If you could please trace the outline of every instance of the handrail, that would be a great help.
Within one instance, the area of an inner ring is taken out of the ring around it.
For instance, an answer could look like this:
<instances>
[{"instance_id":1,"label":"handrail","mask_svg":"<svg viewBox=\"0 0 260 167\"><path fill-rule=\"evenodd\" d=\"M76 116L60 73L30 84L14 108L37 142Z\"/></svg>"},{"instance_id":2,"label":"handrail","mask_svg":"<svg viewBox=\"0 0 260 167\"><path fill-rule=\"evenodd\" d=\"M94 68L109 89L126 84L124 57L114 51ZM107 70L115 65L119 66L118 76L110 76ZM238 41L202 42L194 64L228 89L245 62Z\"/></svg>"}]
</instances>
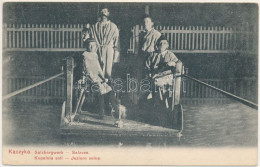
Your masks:
<instances>
[{"instance_id":1,"label":"handrail","mask_svg":"<svg viewBox=\"0 0 260 167\"><path fill-rule=\"evenodd\" d=\"M3 100L5 100L14 96L28 90L40 85L56 78L64 74L64 72L62 72L60 73L55 75L49 78L42 81L40 81L36 83L26 87L13 92L4 96L3 95Z\"/></svg>"},{"instance_id":2,"label":"handrail","mask_svg":"<svg viewBox=\"0 0 260 167\"><path fill-rule=\"evenodd\" d=\"M239 101L239 102L248 106L257 110L258 110L258 105L252 102L237 96L225 91L215 87L199 80L184 74L180 76L182 76L187 77L185 78L191 79L191 80L203 85L210 88L215 90L235 100Z\"/></svg>"}]
</instances>

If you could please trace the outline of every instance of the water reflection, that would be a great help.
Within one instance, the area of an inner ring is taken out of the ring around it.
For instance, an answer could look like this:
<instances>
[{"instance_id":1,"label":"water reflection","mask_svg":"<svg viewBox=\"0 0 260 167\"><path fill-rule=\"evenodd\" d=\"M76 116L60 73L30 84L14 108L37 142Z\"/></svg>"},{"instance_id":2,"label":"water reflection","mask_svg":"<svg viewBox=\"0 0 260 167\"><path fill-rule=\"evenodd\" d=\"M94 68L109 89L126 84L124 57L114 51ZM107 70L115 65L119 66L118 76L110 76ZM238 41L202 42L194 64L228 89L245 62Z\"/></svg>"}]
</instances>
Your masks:
<instances>
[{"instance_id":1,"label":"water reflection","mask_svg":"<svg viewBox=\"0 0 260 167\"><path fill-rule=\"evenodd\" d=\"M183 105L184 113L184 128L182 140L178 141L177 138L147 137L138 138L134 137L114 138L110 136L104 136L97 138L86 137L84 138L77 136L72 137L62 136L58 134L60 121L61 104L37 104L27 103L5 104L3 108L3 143L14 145L102 145L125 146L129 145L146 146L155 146L165 147L170 145L177 146L187 146L191 147L202 146L210 147L221 146L257 146L257 111L239 103L232 102L227 104L211 104L207 103L194 105L195 104L187 104Z\"/></svg>"}]
</instances>

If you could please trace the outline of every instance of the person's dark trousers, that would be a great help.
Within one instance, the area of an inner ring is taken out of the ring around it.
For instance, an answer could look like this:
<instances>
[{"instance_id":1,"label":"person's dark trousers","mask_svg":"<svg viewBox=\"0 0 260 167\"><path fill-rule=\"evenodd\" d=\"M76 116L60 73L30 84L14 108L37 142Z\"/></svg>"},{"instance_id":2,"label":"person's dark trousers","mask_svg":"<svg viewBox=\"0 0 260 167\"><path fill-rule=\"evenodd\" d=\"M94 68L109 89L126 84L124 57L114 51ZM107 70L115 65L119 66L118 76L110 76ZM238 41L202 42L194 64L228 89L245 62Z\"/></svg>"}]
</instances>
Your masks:
<instances>
[{"instance_id":1,"label":"person's dark trousers","mask_svg":"<svg viewBox=\"0 0 260 167\"><path fill-rule=\"evenodd\" d=\"M120 103L118 99L116 97L113 91L112 91L107 94L105 95L108 97L109 101L111 104L114 110L117 112L119 111L119 103Z\"/></svg>"},{"instance_id":2,"label":"person's dark trousers","mask_svg":"<svg viewBox=\"0 0 260 167\"><path fill-rule=\"evenodd\" d=\"M99 107L99 114L100 118L103 118L105 113L104 110L104 95L98 95Z\"/></svg>"},{"instance_id":3,"label":"person's dark trousers","mask_svg":"<svg viewBox=\"0 0 260 167\"><path fill-rule=\"evenodd\" d=\"M104 100L104 110L105 114L108 114L106 115L110 114L112 108L111 107L109 103L109 98L108 94L104 94L106 95L102 95Z\"/></svg>"}]
</instances>

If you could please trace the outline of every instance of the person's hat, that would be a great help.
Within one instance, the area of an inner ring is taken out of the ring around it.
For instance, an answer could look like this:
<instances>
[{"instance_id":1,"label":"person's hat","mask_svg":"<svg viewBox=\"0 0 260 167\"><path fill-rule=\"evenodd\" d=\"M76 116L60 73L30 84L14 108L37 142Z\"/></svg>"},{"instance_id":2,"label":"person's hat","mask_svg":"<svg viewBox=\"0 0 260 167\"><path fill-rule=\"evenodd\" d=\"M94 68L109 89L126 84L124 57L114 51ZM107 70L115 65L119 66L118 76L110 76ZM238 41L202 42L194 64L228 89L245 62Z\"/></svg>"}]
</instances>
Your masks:
<instances>
[{"instance_id":1,"label":"person's hat","mask_svg":"<svg viewBox=\"0 0 260 167\"><path fill-rule=\"evenodd\" d=\"M108 8L102 8L102 10L100 12L101 16L107 16L108 17L109 16L109 12Z\"/></svg>"},{"instance_id":2,"label":"person's hat","mask_svg":"<svg viewBox=\"0 0 260 167\"><path fill-rule=\"evenodd\" d=\"M168 39L163 35L162 34L158 40L158 42L162 41L163 40L167 40L168 42Z\"/></svg>"},{"instance_id":3,"label":"person's hat","mask_svg":"<svg viewBox=\"0 0 260 167\"><path fill-rule=\"evenodd\" d=\"M168 43L168 39L163 35L162 34L158 40L157 39L156 45L159 46L159 45L162 40L166 40Z\"/></svg>"},{"instance_id":4,"label":"person's hat","mask_svg":"<svg viewBox=\"0 0 260 167\"><path fill-rule=\"evenodd\" d=\"M153 22L153 16L150 14L144 14L143 17L143 19L148 18L150 18Z\"/></svg>"}]
</instances>

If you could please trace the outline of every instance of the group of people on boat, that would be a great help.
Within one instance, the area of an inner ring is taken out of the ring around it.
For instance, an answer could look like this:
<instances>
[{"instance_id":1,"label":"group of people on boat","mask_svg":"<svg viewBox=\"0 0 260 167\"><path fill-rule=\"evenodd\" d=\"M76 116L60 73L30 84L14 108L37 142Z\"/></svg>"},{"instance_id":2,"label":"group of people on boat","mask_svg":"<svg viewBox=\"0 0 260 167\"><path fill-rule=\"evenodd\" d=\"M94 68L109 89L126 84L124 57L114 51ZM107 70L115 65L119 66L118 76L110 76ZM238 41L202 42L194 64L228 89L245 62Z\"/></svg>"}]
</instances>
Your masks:
<instances>
[{"instance_id":1,"label":"group of people on boat","mask_svg":"<svg viewBox=\"0 0 260 167\"><path fill-rule=\"evenodd\" d=\"M83 80L87 79L96 84L98 89L99 105L99 115L101 120L104 117L106 108L108 108L106 105L110 103L112 106L114 112L119 114L118 120L115 122L115 126L122 127L122 122L121 118L125 116L125 112L121 111L120 104L120 100L116 98L110 83L112 74L112 71L114 63L118 62L119 52L119 32L118 28L109 18L109 11L106 7L100 10L100 17L99 21L92 25L87 25L83 30L82 37L86 51L82 54L83 58ZM169 44L166 38L158 31L154 27L154 22L151 16L147 15L143 18L145 31L141 32L140 37L140 42L138 54L136 62L137 76L136 80L140 82L144 78L152 79L159 73L167 69L173 69L180 60L175 55L175 54L168 50ZM142 92L138 92L139 96L141 96Z\"/></svg>"}]
</instances>

